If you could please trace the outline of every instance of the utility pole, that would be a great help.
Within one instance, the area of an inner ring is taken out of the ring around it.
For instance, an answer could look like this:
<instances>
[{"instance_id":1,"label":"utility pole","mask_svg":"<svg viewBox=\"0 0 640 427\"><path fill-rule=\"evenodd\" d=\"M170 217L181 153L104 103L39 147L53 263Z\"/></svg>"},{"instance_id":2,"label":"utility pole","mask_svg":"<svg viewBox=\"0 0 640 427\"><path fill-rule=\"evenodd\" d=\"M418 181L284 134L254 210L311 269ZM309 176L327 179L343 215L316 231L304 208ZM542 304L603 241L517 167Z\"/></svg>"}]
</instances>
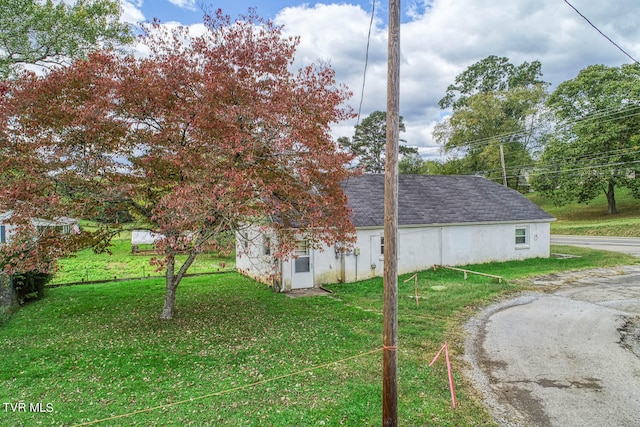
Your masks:
<instances>
[{"instance_id":1,"label":"utility pole","mask_svg":"<svg viewBox=\"0 0 640 427\"><path fill-rule=\"evenodd\" d=\"M505 163L504 154L503 144L500 144L500 154L502 171L503 185L506 187L508 187L506 171L506 167Z\"/></svg>"},{"instance_id":2,"label":"utility pole","mask_svg":"<svg viewBox=\"0 0 640 427\"><path fill-rule=\"evenodd\" d=\"M383 365L383 427L394 427L398 426L397 401L398 396L397 373L398 349L398 269L397 265L398 253L397 231L398 225L398 161L399 139L399 102L400 34L400 0L389 0L388 67L387 98L385 191L384 216L384 291Z\"/></svg>"}]
</instances>

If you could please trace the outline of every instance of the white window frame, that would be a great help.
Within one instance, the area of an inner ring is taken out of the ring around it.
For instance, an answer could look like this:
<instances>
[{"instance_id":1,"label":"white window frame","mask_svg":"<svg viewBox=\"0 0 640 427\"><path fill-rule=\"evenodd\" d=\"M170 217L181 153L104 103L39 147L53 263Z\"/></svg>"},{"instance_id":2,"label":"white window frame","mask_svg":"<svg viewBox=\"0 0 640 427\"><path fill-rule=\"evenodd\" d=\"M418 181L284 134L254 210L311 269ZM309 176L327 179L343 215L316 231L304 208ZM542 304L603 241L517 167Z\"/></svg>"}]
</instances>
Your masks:
<instances>
[{"instance_id":1,"label":"white window frame","mask_svg":"<svg viewBox=\"0 0 640 427\"><path fill-rule=\"evenodd\" d=\"M530 227L527 225L523 226L516 226L514 231L515 245L516 249L525 249L530 247ZM524 231L524 235L519 235L519 231ZM524 242L518 240L524 237Z\"/></svg>"}]
</instances>

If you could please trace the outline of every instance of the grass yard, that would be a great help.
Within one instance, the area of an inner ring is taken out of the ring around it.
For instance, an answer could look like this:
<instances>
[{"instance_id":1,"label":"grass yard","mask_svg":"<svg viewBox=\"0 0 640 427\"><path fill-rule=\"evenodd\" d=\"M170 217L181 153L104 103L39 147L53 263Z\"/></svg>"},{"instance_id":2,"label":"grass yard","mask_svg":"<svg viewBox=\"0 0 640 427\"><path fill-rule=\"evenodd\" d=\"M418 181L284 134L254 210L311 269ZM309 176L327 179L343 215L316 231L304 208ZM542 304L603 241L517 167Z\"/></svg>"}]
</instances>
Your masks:
<instances>
[{"instance_id":1,"label":"grass yard","mask_svg":"<svg viewBox=\"0 0 640 427\"><path fill-rule=\"evenodd\" d=\"M233 272L216 275L186 278L178 290L175 320L159 321L165 283L160 279L62 287L48 290L47 298L24 307L0 326L0 401L17 405L24 402L26 411L0 410L0 425L199 426L378 426L381 422L382 279L374 279L352 284L331 285L332 296L290 298ZM473 275L465 282L461 273L442 269L419 273L420 305L414 300L414 280L399 279L399 421L402 426L474 426L495 424L462 376L462 324L482 305L519 289L517 285ZM484 272L502 275L509 280L560 270L638 262L635 258L571 247L553 248L554 252L581 254L582 258L537 260L469 266ZM445 360L441 359L431 368L426 367L445 341L449 341L459 408L451 408ZM39 404L44 412L29 412L30 405Z\"/></svg>"},{"instance_id":2,"label":"grass yard","mask_svg":"<svg viewBox=\"0 0 640 427\"><path fill-rule=\"evenodd\" d=\"M131 232L123 232L114 239L110 248L112 254L105 253L95 254L91 248L79 252L72 257L64 258L59 261L59 269L52 280L52 284L81 282L130 278L143 278L153 276L161 276L165 273L155 271L155 267L148 264L153 255L131 254ZM220 257L214 254L203 253L199 255L188 271L189 274L205 273L232 270L235 265L235 257ZM187 256L177 256L178 262L182 262Z\"/></svg>"},{"instance_id":3,"label":"grass yard","mask_svg":"<svg viewBox=\"0 0 640 427\"><path fill-rule=\"evenodd\" d=\"M536 194L529 195L528 198L550 214L558 219L551 224L551 232L555 234L582 235L607 236L640 237L640 200L634 198L628 189L617 189L616 194L616 202L618 213L613 215L607 214L607 204L606 197L602 194L588 204L571 203L560 207L554 205L551 200Z\"/></svg>"}]
</instances>

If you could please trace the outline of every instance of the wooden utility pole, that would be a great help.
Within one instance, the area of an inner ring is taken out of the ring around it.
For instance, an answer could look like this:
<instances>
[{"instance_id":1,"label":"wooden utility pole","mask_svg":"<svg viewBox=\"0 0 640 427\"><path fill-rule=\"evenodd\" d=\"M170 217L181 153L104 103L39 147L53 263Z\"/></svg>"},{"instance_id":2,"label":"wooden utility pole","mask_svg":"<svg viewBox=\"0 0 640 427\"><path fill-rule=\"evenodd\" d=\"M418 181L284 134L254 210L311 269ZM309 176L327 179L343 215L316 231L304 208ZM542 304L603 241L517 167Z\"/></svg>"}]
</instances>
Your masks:
<instances>
[{"instance_id":1,"label":"wooden utility pole","mask_svg":"<svg viewBox=\"0 0 640 427\"><path fill-rule=\"evenodd\" d=\"M400 34L400 0L389 0L388 67L387 104L387 116L385 187L384 229L384 294L383 363L383 427L394 427L398 426L397 401L398 392L397 381L398 341L398 270L397 266L398 254L397 230L398 226L398 167L399 133L399 102Z\"/></svg>"},{"instance_id":2,"label":"wooden utility pole","mask_svg":"<svg viewBox=\"0 0 640 427\"><path fill-rule=\"evenodd\" d=\"M506 187L508 187L506 171L506 167L505 163L504 154L503 144L500 144L500 155L502 171L503 185Z\"/></svg>"}]
</instances>

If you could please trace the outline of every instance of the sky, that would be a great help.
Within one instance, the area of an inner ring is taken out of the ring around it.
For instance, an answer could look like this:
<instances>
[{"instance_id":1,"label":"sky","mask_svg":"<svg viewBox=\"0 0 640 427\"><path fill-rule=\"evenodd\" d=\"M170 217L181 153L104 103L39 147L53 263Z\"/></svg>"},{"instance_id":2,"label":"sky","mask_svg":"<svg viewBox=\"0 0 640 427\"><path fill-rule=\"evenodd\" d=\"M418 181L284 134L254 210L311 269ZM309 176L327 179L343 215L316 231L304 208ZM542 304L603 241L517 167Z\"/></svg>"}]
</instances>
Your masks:
<instances>
[{"instance_id":1,"label":"sky","mask_svg":"<svg viewBox=\"0 0 640 427\"><path fill-rule=\"evenodd\" d=\"M441 158L441 153L432 136L434 126L451 112L439 109L438 102L445 94L446 89L467 67L490 55L506 57L515 65L538 60L542 63L543 80L551 83L551 90L563 81L574 78L580 70L595 64L618 66L633 61L597 31L563 0L402 0L400 95L400 111L407 130L400 135L409 145L417 147L424 158ZM375 110L386 110L387 36L388 1L376 1L374 21L371 35L366 76L362 93L368 32L372 11L372 1L326 0L322 2L289 0L241 0L219 1L195 0L125 0L122 19L132 23L157 19L164 23L197 26L202 23L201 4L218 9L233 17L247 13L249 7L255 7L259 16L284 25L285 33L301 37L294 65L296 69L317 61L329 62L336 71L337 80L347 85L354 94L349 103L357 110L362 99L362 119ZM590 0L569 0L572 5L616 44L634 58L640 60L640 2L636 0L595 1ZM333 126L333 135L352 137L356 119Z\"/></svg>"}]
</instances>

